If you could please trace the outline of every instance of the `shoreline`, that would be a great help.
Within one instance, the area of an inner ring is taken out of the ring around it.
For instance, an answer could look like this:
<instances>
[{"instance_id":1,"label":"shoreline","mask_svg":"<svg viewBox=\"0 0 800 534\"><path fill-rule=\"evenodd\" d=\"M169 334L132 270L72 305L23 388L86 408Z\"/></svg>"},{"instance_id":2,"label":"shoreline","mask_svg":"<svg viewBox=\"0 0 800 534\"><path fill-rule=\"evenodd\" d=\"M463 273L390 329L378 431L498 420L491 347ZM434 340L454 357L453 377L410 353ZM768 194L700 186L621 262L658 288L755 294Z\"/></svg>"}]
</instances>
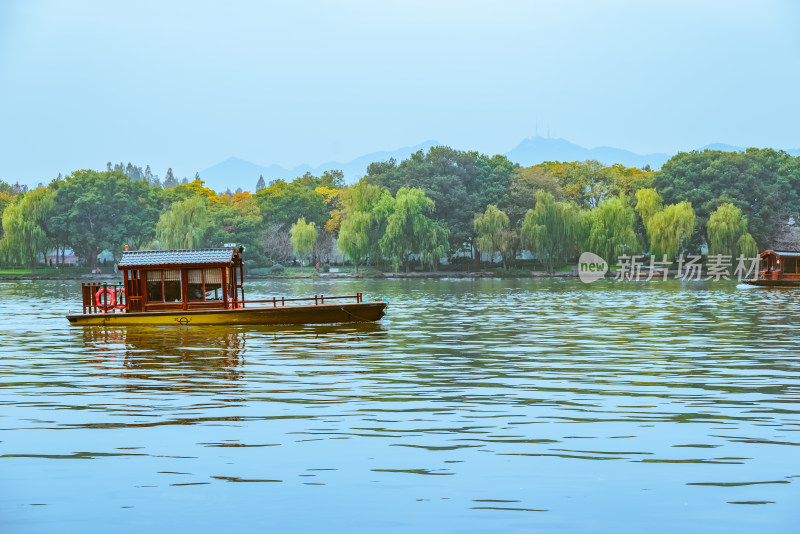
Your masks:
<instances>
[{"instance_id":1,"label":"shoreline","mask_svg":"<svg viewBox=\"0 0 800 534\"><path fill-rule=\"evenodd\" d=\"M298 279L319 280L342 279L432 279L455 278L471 279L488 278L577 278L577 273L570 271L551 273L544 271L528 271L528 275L517 272L512 275L505 275L496 271L430 271L428 272L388 272L361 274L341 273L316 273L305 275L246 275L249 280L281 280ZM32 281L45 280L100 281L117 281L121 278L116 274L88 274L68 276L56 276L49 274L25 273L27 274L0 274L0 281L13 281L28 280Z\"/></svg>"}]
</instances>

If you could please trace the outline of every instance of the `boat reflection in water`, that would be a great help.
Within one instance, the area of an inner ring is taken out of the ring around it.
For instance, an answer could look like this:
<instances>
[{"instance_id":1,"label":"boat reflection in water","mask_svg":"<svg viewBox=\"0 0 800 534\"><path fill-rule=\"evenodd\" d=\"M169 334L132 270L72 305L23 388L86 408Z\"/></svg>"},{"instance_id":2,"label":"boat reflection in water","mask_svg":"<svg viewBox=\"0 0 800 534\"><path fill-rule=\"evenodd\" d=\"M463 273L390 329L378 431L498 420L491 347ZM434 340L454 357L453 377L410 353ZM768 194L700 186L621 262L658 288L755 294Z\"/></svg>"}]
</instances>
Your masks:
<instances>
[{"instance_id":1,"label":"boat reflection in water","mask_svg":"<svg viewBox=\"0 0 800 534\"><path fill-rule=\"evenodd\" d=\"M313 354L337 355L336 346L348 346L367 337L385 337L386 329L380 323L354 323L349 325L245 326L173 327L144 326L140 327L83 327L82 334L85 354L90 355L90 360L117 375L124 378L169 381L174 386L176 381L190 382L195 388L207 381L236 380L242 376L246 355L256 358L304 357Z\"/></svg>"},{"instance_id":2,"label":"boat reflection in water","mask_svg":"<svg viewBox=\"0 0 800 534\"><path fill-rule=\"evenodd\" d=\"M195 379L210 378L237 379L241 372L247 337L241 330L220 327L199 329L143 327L113 328L83 327L83 337L86 353L94 355L94 359L107 365L109 369L119 369L124 372L120 375L129 378L159 378L155 373L178 373ZM172 380L176 378L173 374L166 379Z\"/></svg>"}]
</instances>

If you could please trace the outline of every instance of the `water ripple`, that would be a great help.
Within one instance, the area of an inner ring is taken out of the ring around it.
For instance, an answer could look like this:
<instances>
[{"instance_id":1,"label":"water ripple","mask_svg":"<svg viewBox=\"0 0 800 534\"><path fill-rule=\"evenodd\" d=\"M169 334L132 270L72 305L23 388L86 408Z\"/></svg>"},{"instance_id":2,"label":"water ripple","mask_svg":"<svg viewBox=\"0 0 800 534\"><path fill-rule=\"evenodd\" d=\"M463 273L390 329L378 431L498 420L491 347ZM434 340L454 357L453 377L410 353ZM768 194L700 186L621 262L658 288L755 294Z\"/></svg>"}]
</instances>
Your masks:
<instances>
[{"instance_id":1,"label":"water ripple","mask_svg":"<svg viewBox=\"0 0 800 534\"><path fill-rule=\"evenodd\" d=\"M664 282L583 284L568 280L306 280L253 282L252 297L361 292L390 300L389 315L378 324L282 327L178 327L78 328L68 326L63 316L79 295L77 282L0 282L0 531L104 532L112 523L116 531L165 530L251 530L254 524L279 531L592 531L779 532L797 527L796 433L800 428L800 291L746 290L730 284Z\"/></svg>"}]
</instances>

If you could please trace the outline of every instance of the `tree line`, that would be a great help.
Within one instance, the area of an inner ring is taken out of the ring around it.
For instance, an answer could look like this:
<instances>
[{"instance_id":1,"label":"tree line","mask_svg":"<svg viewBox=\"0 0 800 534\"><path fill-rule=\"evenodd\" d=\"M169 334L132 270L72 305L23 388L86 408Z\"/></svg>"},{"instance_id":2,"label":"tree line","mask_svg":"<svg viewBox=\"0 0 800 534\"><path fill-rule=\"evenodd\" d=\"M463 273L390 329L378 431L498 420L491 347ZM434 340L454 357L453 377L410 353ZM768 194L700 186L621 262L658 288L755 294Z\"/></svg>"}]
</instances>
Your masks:
<instances>
[{"instance_id":1,"label":"tree line","mask_svg":"<svg viewBox=\"0 0 800 534\"><path fill-rule=\"evenodd\" d=\"M372 163L358 183L347 186L340 171L329 171L318 177L308 173L291 181L259 179L254 192L212 192L199 177L178 181L169 170L163 182L146 167L109 163L105 171L80 170L32 190L0 181L0 262L34 267L49 254L70 249L88 266L94 266L101 251L110 251L117 259L126 244L133 249L212 248L233 242L245 246L248 266L267 266L299 259L325 264L341 254L357 268L365 264L408 270L413 262L434 271L442 260L473 265L481 261L511 268L527 253L543 268L552 271L588 250L611 261L623 254L649 254L671 260L684 252L750 256L771 245L781 224L800 215L800 159L771 149L749 149L743 152L704 151L677 154L658 171L586 162L548 162L524 168L501 156L493 156L441 146L412 154L408 159Z\"/></svg>"}]
</instances>

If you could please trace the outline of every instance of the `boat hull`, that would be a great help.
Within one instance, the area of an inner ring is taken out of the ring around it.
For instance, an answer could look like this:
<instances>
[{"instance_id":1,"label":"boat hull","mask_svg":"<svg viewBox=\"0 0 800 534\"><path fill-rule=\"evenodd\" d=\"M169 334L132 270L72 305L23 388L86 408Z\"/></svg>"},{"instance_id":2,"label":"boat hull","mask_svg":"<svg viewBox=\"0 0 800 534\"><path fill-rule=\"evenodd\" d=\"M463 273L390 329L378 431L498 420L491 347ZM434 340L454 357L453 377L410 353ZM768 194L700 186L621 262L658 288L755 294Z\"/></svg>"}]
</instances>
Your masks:
<instances>
[{"instance_id":1,"label":"boat hull","mask_svg":"<svg viewBox=\"0 0 800 534\"><path fill-rule=\"evenodd\" d=\"M742 284L743 283L750 285L762 287L791 287L800 288L800 280L768 280L760 279L758 280L742 280Z\"/></svg>"},{"instance_id":2,"label":"boat hull","mask_svg":"<svg viewBox=\"0 0 800 534\"><path fill-rule=\"evenodd\" d=\"M302 324L322 324L377 321L383 317L386 302L361 302L363 303L305 305L272 307L268 306L226 310L205 310L157 312L83 314L71 314L66 316L71 325L202 325L279 325Z\"/></svg>"}]
</instances>

